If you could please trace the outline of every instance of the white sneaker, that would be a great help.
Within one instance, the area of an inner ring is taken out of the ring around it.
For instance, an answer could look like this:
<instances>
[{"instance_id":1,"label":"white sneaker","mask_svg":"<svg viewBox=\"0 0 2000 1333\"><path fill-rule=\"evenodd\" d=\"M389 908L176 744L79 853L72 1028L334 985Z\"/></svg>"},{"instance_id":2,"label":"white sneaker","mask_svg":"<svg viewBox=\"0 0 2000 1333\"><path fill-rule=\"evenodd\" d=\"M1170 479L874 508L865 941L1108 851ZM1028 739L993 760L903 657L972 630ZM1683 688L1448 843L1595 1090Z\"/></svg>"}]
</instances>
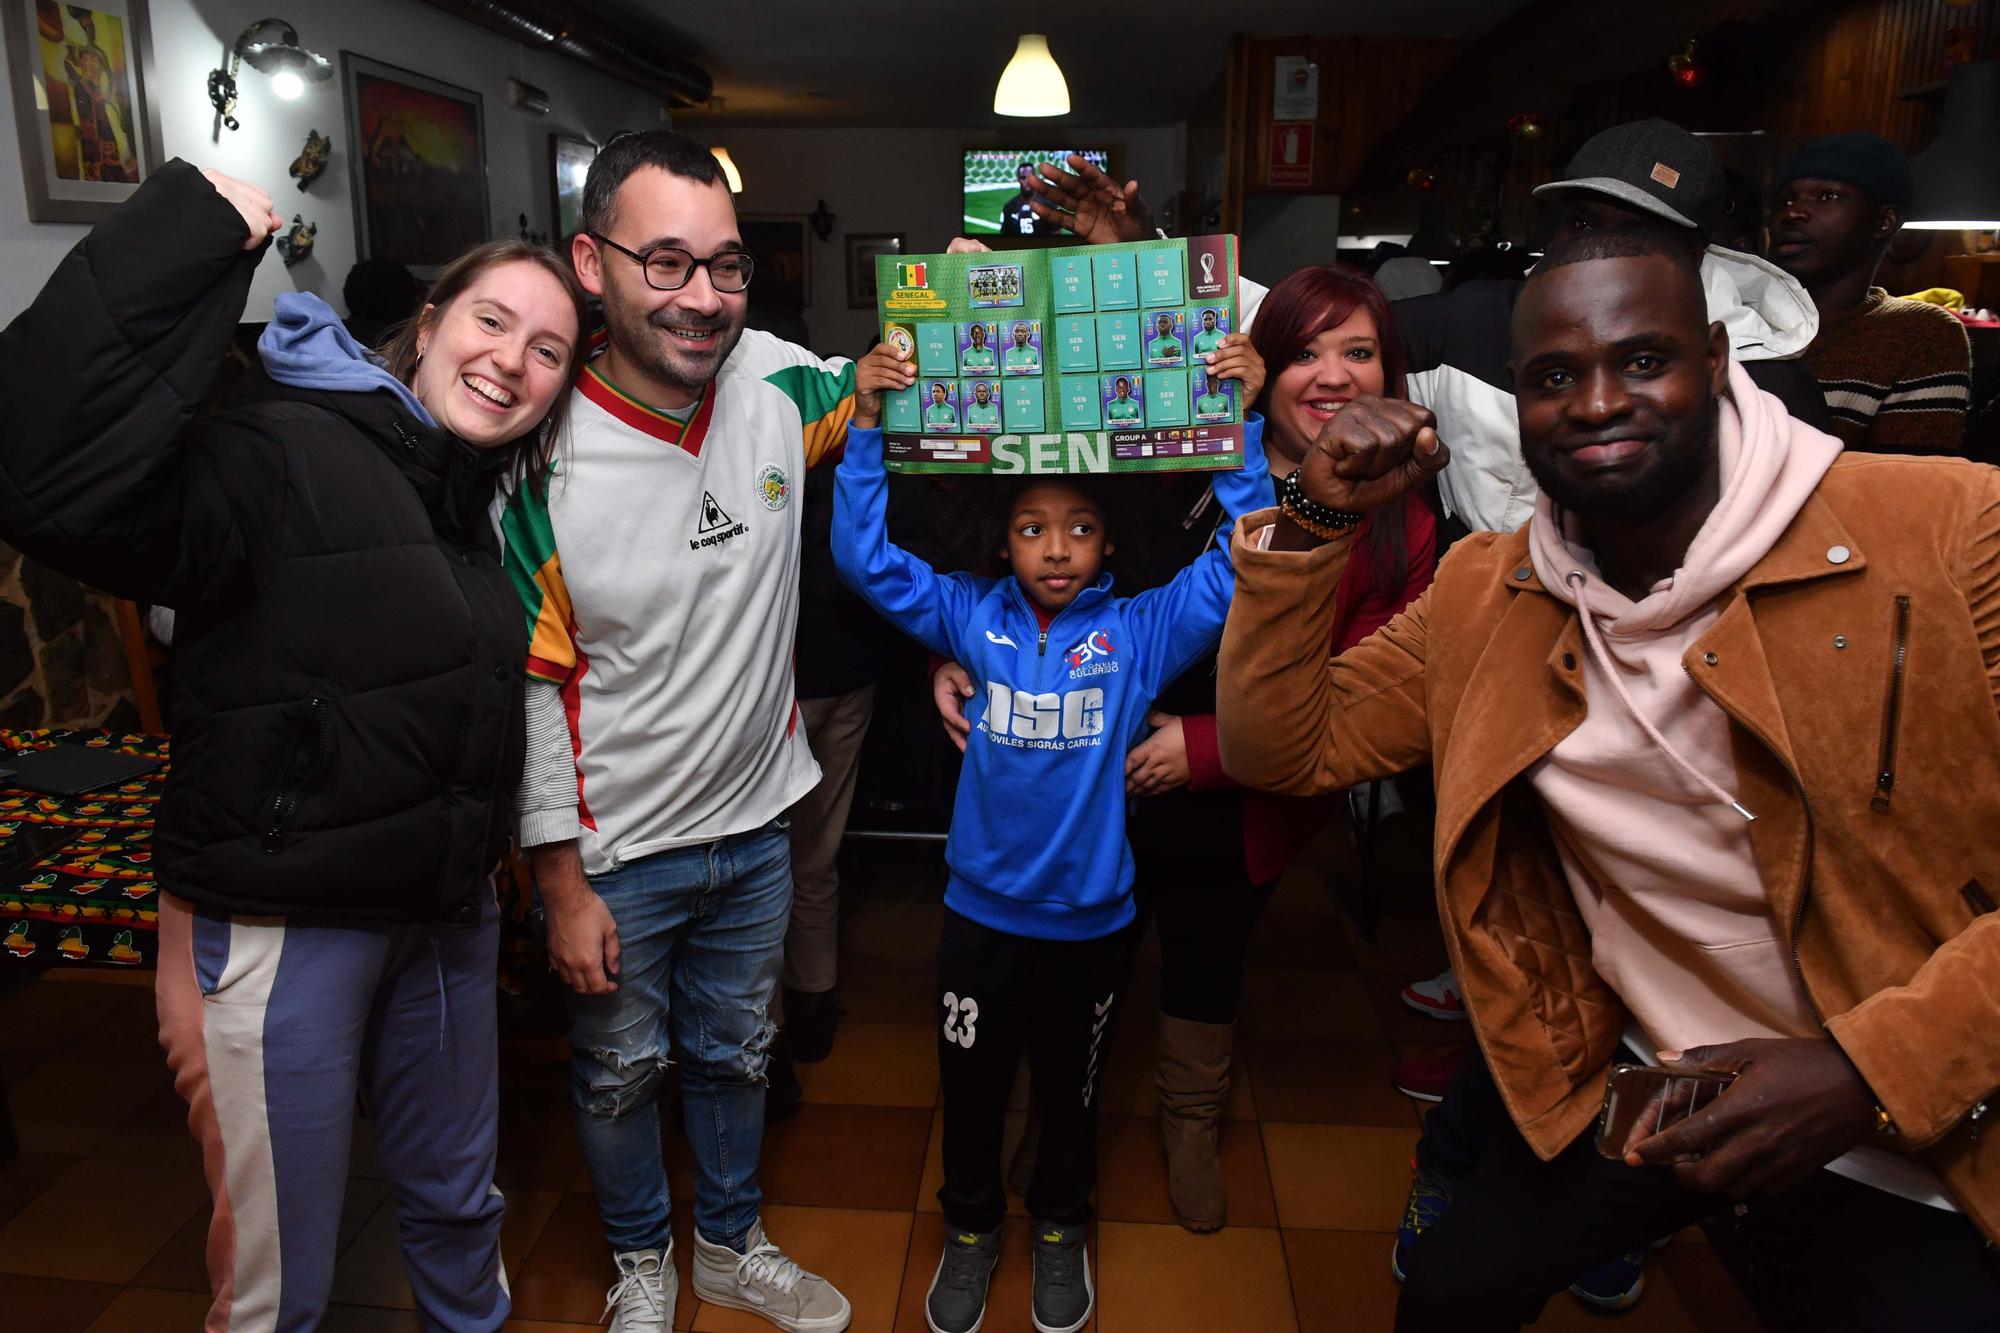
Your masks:
<instances>
[{"instance_id":1,"label":"white sneaker","mask_svg":"<svg viewBox=\"0 0 2000 1333\"><path fill-rule=\"evenodd\" d=\"M664 1333L672 1328L678 1291L678 1277L672 1259L672 1242L670 1238L666 1248L614 1253L621 1278L608 1292L604 1317L611 1317L611 1333Z\"/></svg>"},{"instance_id":2,"label":"white sneaker","mask_svg":"<svg viewBox=\"0 0 2000 1333\"><path fill-rule=\"evenodd\" d=\"M695 1233L693 1289L702 1301L756 1314L790 1333L836 1333L849 1327L852 1312L848 1300L826 1279L802 1269L769 1241L759 1221L751 1227L746 1252L740 1255Z\"/></svg>"}]
</instances>

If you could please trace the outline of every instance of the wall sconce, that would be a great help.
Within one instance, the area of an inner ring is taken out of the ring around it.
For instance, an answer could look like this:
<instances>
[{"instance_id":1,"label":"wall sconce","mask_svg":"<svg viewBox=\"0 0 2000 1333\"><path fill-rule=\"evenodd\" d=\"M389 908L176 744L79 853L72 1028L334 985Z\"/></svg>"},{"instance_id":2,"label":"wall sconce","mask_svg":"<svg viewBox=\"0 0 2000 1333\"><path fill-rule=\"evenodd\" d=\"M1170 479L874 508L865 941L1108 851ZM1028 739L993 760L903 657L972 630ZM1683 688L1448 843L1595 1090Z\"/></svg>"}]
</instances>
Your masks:
<instances>
[{"instance_id":1,"label":"wall sconce","mask_svg":"<svg viewBox=\"0 0 2000 1333\"><path fill-rule=\"evenodd\" d=\"M236 75L243 61L272 77L273 92L287 101L301 96L306 82L320 82L332 77L332 65L325 57L301 48L294 25L281 19L267 18L254 22L244 29L228 52L226 68L212 70L208 79L208 96L221 124L234 131L241 127L234 115L238 91Z\"/></svg>"},{"instance_id":2,"label":"wall sconce","mask_svg":"<svg viewBox=\"0 0 2000 1333\"><path fill-rule=\"evenodd\" d=\"M837 219L824 200L820 198L814 211L808 215L808 221L814 234L823 242L831 239Z\"/></svg>"}]
</instances>

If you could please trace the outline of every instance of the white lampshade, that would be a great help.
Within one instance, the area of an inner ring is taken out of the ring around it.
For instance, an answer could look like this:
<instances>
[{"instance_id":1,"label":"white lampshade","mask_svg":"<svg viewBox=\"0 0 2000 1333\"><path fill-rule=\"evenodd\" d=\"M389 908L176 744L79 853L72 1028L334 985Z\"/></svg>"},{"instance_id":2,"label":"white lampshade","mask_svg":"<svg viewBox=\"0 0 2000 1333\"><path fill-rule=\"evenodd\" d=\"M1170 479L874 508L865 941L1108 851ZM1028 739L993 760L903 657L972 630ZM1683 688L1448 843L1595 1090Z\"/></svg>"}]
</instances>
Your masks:
<instances>
[{"instance_id":1,"label":"white lampshade","mask_svg":"<svg viewBox=\"0 0 2000 1333\"><path fill-rule=\"evenodd\" d=\"M732 194L741 194L744 188L741 175L726 147L716 146L710 150L722 170L727 186Z\"/></svg>"},{"instance_id":2,"label":"white lampshade","mask_svg":"<svg viewBox=\"0 0 2000 1333\"><path fill-rule=\"evenodd\" d=\"M1043 34L1022 34L1018 40L1017 50L1001 75L994 94L993 110L997 114L1016 117L1049 117L1069 114L1071 104L1066 80L1051 54Z\"/></svg>"}]
</instances>

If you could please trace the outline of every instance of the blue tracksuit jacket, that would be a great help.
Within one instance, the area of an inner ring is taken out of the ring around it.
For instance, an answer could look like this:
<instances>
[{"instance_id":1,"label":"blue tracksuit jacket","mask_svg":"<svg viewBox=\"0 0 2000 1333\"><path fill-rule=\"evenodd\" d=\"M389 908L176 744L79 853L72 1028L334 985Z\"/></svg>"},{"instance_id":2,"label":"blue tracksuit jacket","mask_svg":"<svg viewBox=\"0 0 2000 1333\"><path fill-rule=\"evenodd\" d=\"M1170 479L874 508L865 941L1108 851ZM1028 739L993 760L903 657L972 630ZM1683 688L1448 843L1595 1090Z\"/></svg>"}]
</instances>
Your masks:
<instances>
[{"instance_id":1,"label":"blue tracksuit jacket","mask_svg":"<svg viewBox=\"0 0 2000 1333\"><path fill-rule=\"evenodd\" d=\"M832 549L840 577L887 619L934 651L960 661L981 686L965 708L973 727L960 779L947 849L947 906L991 928L1026 937L1074 940L1101 938L1133 921L1133 861L1125 834L1125 764L1156 695L1219 639L1234 587L1224 541L1206 552L1165 586L1130 598L1113 597L1108 574L1080 595L1044 630L1017 579L983 579L962 573L943 575L888 540L884 524L886 489L880 430L852 428L836 478ZM1244 469L1215 473L1214 492L1231 519L1275 503L1261 445L1262 418L1246 420Z\"/></svg>"}]
</instances>

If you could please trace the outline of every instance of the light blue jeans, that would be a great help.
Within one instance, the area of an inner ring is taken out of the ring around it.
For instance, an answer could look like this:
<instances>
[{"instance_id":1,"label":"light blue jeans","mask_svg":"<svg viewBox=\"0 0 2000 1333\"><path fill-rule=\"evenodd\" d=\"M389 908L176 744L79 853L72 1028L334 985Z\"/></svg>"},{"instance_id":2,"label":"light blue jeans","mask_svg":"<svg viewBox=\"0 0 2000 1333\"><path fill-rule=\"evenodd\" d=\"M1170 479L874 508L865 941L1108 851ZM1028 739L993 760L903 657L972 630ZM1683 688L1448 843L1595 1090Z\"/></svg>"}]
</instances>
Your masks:
<instances>
[{"instance_id":1,"label":"light blue jeans","mask_svg":"<svg viewBox=\"0 0 2000 1333\"><path fill-rule=\"evenodd\" d=\"M768 1048L776 1031L768 1013L778 981L792 895L788 833L782 820L716 842L654 854L591 881L619 928L620 966L616 992L595 997L569 993L575 1120L609 1244L619 1252L665 1246L670 1203L661 1147L657 1095L672 1050L680 1057L686 1126L695 1164L695 1223L703 1238L741 1251L762 1204L757 1172L762 1142Z\"/></svg>"}]
</instances>

